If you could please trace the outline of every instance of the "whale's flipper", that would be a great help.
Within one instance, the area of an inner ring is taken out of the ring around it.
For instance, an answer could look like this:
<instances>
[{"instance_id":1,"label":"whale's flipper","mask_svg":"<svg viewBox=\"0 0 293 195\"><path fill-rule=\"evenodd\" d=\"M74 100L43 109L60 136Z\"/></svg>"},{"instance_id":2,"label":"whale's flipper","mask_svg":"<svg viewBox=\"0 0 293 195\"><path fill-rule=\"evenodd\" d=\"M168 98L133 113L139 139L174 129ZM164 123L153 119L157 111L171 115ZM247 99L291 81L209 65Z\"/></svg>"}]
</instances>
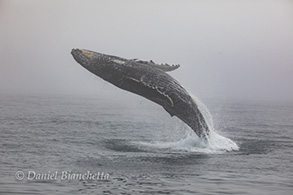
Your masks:
<instances>
[{"instance_id":1,"label":"whale's flipper","mask_svg":"<svg viewBox=\"0 0 293 195\"><path fill-rule=\"evenodd\" d=\"M150 100L157 103L163 107L170 115L172 117L176 114L172 112L170 108L174 106L174 103L170 96L168 95L157 87L149 85L140 80L137 80L129 77L125 77L122 82L121 84L123 87L121 88L126 87L132 89L136 89L135 92L136 93L142 96L146 97ZM141 90L136 90L139 89ZM131 91L133 90L128 90Z\"/></svg>"},{"instance_id":2,"label":"whale's flipper","mask_svg":"<svg viewBox=\"0 0 293 195\"><path fill-rule=\"evenodd\" d=\"M168 94L158 87L156 86L152 86L149 82L149 84L146 83L141 80L133 79L135 78L126 77L122 80L120 88L130 88L127 90L131 91L134 90L135 92L136 93L142 96L146 97L150 100L159 104L163 106L166 111L172 116L175 114L171 114L170 111L166 110L169 108L167 107L173 107L174 105L174 103L172 99Z\"/></svg>"},{"instance_id":3,"label":"whale's flipper","mask_svg":"<svg viewBox=\"0 0 293 195\"><path fill-rule=\"evenodd\" d=\"M150 66L161 70L165 72L172 71L180 67L180 65L178 64L174 65L170 65L166 63L167 64L157 64L152 61L153 60L148 61L139 59L131 59L137 63L145 64Z\"/></svg>"}]
</instances>

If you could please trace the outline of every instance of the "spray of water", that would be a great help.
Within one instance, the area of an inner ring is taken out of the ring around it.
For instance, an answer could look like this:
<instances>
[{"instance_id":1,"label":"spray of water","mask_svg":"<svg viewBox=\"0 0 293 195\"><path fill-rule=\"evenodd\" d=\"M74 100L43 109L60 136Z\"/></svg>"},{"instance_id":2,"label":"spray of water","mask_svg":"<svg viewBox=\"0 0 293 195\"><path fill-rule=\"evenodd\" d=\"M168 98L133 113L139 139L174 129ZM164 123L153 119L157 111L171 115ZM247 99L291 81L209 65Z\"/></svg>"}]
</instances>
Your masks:
<instances>
[{"instance_id":1,"label":"spray of water","mask_svg":"<svg viewBox=\"0 0 293 195\"><path fill-rule=\"evenodd\" d=\"M209 135L208 140L203 140L198 137L190 128L186 129L190 132L186 136L178 141L168 142L143 143L139 143L148 147L153 148L153 147L161 149L167 149L191 152L202 153L223 153L228 151L232 151L239 150L238 145L230 139L225 137L218 134L214 127L212 117L209 111L205 105L196 97L192 96L194 100L195 100L197 104L199 109L203 115L210 131Z\"/></svg>"},{"instance_id":2,"label":"spray of water","mask_svg":"<svg viewBox=\"0 0 293 195\"><path fill-rule=\"evenodd\" d=\"M226 151L239 150L239 146L234 142L230 139L223 136L219 135L217 131L215 130L212 116L209 111L208 109L196 96L192 95L192 96L195 100L197 103L199 109L203 115L210 131L210 134L207 143L207 147L214 150L224 150Z\"/></svg>"}]
</instances>

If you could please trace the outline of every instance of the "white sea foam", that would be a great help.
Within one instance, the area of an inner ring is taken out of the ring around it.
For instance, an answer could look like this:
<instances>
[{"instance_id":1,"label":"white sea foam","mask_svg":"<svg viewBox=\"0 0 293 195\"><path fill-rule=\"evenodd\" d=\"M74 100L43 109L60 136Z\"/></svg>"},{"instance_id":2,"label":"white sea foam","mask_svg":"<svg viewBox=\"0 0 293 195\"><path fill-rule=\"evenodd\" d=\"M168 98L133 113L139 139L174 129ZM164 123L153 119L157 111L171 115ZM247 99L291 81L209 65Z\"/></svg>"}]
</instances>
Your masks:
<instances>
[{"instance_id":1,"label":"white sea foam","mask_svg":"<svg viewBox=\"0 0 293 195\"><path fill-rule=\"evenodd\" d=\"M215 132L211 132L209 138L207 142L201 139L194 133L191 134L183 138L178 141L168 142L153 142L149 143L145 142L141 142L138 144L151 148L166 149L176 151L185 151L190 152L216 154L223 153L229 151L234 151L239 149L239 148L236 143L231 140L230 139L220 135Z\"/></svg>"}]
</instances>

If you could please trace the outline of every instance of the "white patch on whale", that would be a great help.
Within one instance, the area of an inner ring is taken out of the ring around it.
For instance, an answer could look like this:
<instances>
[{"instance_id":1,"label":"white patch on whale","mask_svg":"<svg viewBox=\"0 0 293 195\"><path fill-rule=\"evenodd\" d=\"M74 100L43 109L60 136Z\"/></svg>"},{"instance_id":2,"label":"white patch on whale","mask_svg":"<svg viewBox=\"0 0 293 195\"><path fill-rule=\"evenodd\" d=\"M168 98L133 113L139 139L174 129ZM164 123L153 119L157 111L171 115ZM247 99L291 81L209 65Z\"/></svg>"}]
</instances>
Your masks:
<instances>
[{"instance_id":1,"label":"white patch on whale","mask_svg":"<svg viewBox=\"0 0 293 195\"><path fill-rule=\"evenodd\" d=\"M125 64L125 62L120 60L114 59L111 61L119 64Z\"/></svg>"}]
</instances>

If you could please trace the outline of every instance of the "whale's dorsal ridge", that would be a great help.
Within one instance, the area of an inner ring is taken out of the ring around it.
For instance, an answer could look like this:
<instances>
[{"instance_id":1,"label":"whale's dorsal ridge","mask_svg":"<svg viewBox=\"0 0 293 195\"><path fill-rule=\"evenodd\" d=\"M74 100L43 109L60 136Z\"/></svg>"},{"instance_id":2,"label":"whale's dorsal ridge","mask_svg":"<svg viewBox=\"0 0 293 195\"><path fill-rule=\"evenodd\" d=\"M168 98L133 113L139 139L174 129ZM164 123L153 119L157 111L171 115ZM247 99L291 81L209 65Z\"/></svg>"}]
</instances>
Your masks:
<instances>
[{"instance_id":1,"label":"whale's dorsal ridge","mask_svg":"<svg viewBox=\"0 0 293 195\"><path fill-rule=\"evenodd\" d=\"M162 64L157 64L151 60L149 61L139 59L135 58L136 59L131 59L134 61L138 63L139 63L151 66L152 67L159 69L165 72L172 71L180 67L180 65L178 64L172 65L166 64L168 63Z\"/></svg>"}]
</instances>

